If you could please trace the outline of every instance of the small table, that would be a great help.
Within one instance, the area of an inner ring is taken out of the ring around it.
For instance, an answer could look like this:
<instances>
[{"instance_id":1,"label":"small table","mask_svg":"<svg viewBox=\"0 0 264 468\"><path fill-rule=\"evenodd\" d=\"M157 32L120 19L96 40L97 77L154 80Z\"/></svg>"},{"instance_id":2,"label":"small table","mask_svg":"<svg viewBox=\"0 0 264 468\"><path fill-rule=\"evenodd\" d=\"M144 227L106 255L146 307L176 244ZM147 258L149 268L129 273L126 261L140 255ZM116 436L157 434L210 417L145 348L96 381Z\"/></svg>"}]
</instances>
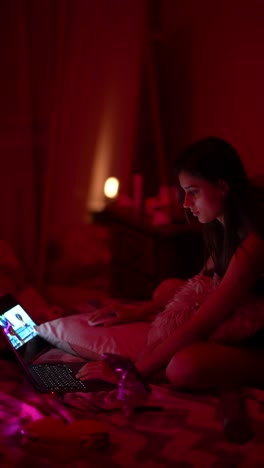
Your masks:
<instances>
[{"instance_id":1,"label":"small table","mask_svg":"<svg viewBox=\"0 0 264 468\"><path fill-rule=\"evenodd\" d=\"M122 208L112 206L108 211L110 226L111 252L112 256L111 267L111 294L115 297L140 300L150 298L156 286L163 280L170 277L176 277L184 279L191 277L200 271L204 263L204 250L200 224L184 222L153 226L147 216L136 212L132 209Z\"/></svg>"}]
</instances>

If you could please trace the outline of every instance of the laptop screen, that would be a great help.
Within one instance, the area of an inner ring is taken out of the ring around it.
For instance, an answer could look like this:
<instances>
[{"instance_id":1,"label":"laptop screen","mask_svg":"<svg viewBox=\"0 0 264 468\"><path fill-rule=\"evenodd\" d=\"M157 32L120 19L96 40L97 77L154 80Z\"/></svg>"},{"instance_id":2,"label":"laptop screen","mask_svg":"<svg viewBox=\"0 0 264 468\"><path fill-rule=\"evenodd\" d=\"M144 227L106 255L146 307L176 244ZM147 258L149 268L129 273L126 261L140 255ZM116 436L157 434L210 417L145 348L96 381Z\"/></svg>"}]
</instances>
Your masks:
<instances>
[{"instance_id":1,"label":"laptop screen","mask_svg":"<svg viewBox=\"0 0 264 468\"><path fill-rule=\"evenodd\" d=\"M29 340L38 335L37 331L34 328L36 324L28 315L20 305L16 305L10 309L0 316L0 323L5 333L16 350L28 342Z\"/></svg>"},{"instance_id":2,"label":"laptop screen","mask_svg":"<svg viewBox=\"0 0 264 468\"><path fill-rule=\"evenodd\" d=\"M22 307L16 301L11 295L7 295L0 298L0 325L4 334L12 349L17 354L19 358L27 362L33 361L39 354L47 349L49 345L45 340L41 338L35 328L36 324Z\"/></svg>"}]
</instances>

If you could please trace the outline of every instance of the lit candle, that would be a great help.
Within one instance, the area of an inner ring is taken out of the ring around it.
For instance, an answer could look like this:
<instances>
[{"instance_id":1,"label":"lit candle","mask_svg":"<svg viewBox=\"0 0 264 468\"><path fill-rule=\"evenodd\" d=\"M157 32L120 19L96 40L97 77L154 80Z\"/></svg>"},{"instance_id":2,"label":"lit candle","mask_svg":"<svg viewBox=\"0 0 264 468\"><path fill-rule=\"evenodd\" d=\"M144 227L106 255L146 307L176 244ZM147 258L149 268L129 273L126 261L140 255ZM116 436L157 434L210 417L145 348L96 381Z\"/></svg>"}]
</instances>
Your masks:
<instances>
[{"instance_id":1,"label":"lit candle","mask_svg":"<svg viewBox=\"0 0 264 468\"><path fill-rule=\"evenodd\" d=\"M112 199L116 198L118 194L119 186L119 180L114 177L110 177L105 181L104 188L104 193L107 198Z\"/></svg>"}]
</instances>

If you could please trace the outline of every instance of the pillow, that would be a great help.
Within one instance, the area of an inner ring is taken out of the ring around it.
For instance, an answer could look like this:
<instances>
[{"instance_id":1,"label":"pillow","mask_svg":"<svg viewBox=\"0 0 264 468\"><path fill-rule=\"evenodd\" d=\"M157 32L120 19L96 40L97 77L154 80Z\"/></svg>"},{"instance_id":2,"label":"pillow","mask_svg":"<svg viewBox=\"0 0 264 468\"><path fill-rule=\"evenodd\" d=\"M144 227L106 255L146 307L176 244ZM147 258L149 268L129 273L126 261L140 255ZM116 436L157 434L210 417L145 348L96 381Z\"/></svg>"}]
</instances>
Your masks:
<instances>
[{"instance_id":1,"label":"pillow","mask_svg":"<svg viewBox=\"0 0 264 468\"><path fill-rule=\"evenodd\" d=\"M140 353L145 347L147 343L147 337L150 326L150 323L140 322L118 325L111 327L92 327L88 325L90 312L60 318L44 323L36 327L39 334L50 343L68 353L76 355L85 358L96 360L100 359L102 353L107 352L119 354L126 356L135 361L136 361Z\"/></svg>"},{"instance_id":2,"label":"pillow","mask_svg":"<svg viewBox=\"0 0 264 468\"><path fill-rule=\"evenodd\" d=\"M165 309L157 315L151 326L147 341L149 346L154 345L158 342L167 339L177 328L181 326L193 317L219 285L220 279L215 273L212 277L200 273L185 282L168 303ZM264 301L263 296L249 293L244 299L241 305L239 305L229 317L218 326L208 338L208 340L229 345L238 345L253 337L258 332L264 329Z\"/></svg>"}]
</instances>

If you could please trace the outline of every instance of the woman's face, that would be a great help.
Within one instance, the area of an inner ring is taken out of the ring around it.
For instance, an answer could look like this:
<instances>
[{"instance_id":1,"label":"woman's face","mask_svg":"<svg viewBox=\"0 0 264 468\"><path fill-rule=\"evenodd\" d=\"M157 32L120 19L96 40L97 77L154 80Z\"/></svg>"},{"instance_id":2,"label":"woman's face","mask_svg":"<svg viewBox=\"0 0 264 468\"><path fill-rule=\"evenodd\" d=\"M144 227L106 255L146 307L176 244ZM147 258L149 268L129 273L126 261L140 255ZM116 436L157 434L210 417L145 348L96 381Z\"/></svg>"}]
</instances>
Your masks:
<instances>
[{"instance_id":1,"label":"woman's face","mask_svg":"<svg viewBox=\"0 0 264 468\"><path fill-rule=\"evenodd\" d=\"M194 216L196 216L201 223L208 223L216 219L223 223L224 207L224 201L226 193L226 189L221 182L217 183L213 183L201 178L196 177L186 172L182 171L179 175L179 181L181 186L185 193L185 196L183 206L191 211Z\"/></svg>"}]
</instances>

